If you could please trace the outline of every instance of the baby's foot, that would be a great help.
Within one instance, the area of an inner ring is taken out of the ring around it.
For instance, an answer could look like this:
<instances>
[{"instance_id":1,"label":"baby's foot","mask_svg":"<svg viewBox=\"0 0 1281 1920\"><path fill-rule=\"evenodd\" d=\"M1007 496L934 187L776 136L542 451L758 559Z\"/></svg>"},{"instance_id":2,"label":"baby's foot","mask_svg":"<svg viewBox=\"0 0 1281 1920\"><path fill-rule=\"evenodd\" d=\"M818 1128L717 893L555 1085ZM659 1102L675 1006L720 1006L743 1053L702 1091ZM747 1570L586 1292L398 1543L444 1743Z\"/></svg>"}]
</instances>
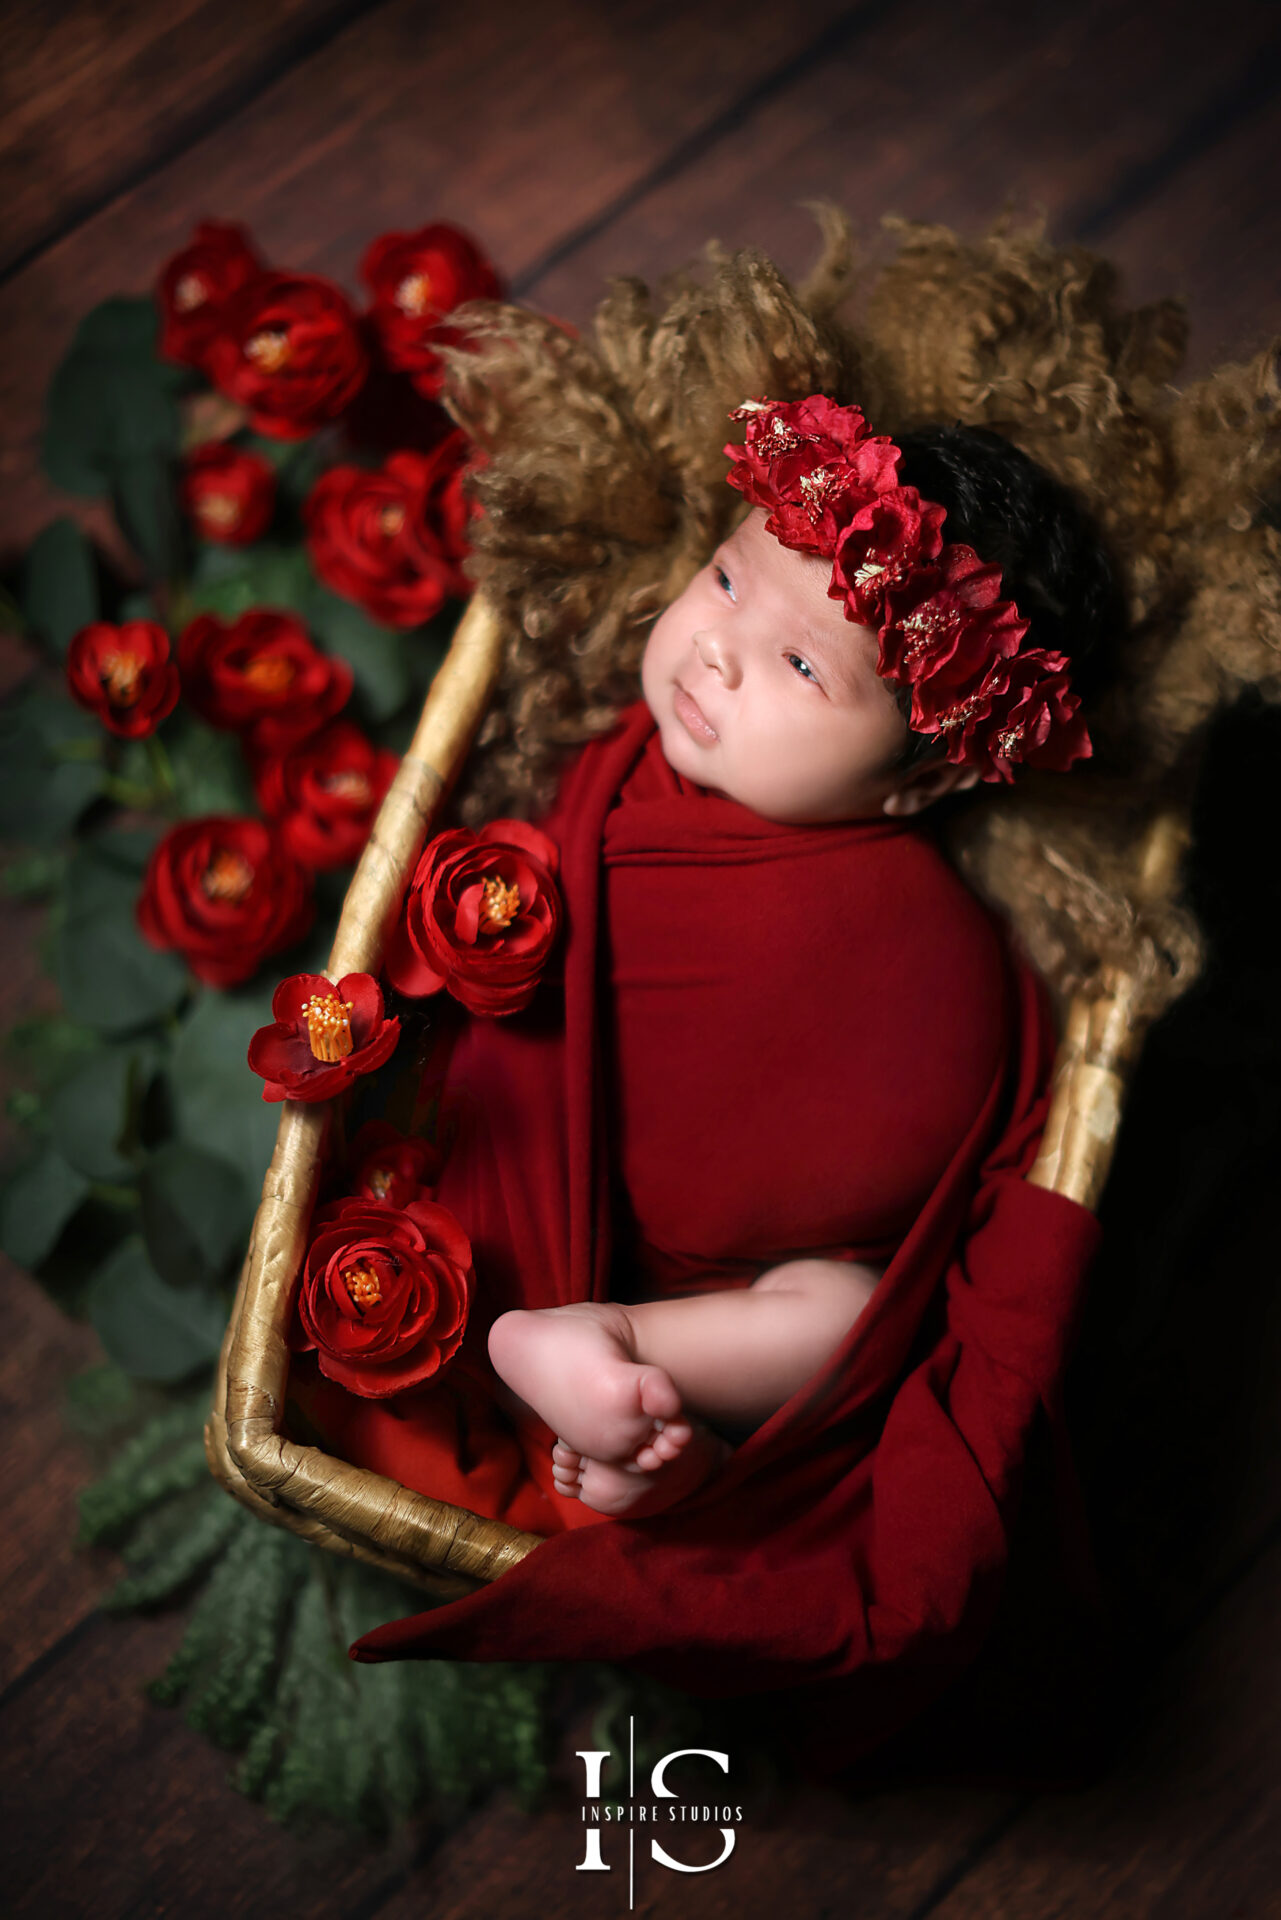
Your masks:
<instances>
[{"instance_id":1,"label":"baby's foot","mask_svg":"<svg viewBox=\"0 0 1281 1920\"><path fill-rule=\"evenodd\" d=\"M633 1462L644 1471L674 1459L689 1441L692 1429L683 1415L679 1392L665 1368L635 1360L627 1314L617 1303L580 1303L536 1311L514 1310L500 1315L489 1332L489 1355L497 1373L573 1450L598 1462Z\"/></svg>"},{"instance_id":2,"label":"baby's foot","mask_svg":"<svg viewBox=\"0 0 1281 1920\"><path fill-rule=\"evenodd\" d=\"M650 1470L591 1459L559 1440L552 1449L554 1487L562 1496L581 1499L584 1505L613 1517L640 1518L663 1510L689 1495L719 1468L733 1451L729 1444L700 1423L694 1423L690 1439L679 1452Z\"/></svg>"}]
</instances>

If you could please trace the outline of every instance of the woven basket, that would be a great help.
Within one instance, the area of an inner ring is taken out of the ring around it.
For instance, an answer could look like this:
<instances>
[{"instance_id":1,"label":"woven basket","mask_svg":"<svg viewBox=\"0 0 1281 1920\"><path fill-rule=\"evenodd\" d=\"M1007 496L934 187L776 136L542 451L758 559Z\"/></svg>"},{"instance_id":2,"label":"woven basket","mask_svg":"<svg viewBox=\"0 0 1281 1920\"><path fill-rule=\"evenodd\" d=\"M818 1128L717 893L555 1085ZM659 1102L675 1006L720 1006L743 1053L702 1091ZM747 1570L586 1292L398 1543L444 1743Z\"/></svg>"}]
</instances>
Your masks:
<instances>
[{"instance_id":1,"label":"woven basket","mask_svg":"<svg viewBox=\"0 0 1281 1920\"><path fill-rule=\"evenodd\" d=\"M456 1597L496 1578L540 1543L540 1537L438 1501L288 1438L282 1431L288 1368L286 1331L314 1198L321 1179L330 1107L286 1102L224 1344L205 1439L211 1469L223 1485L253 1512L320 1545L394 1572L441 1598ZM386 940L429 829L471 745L497 681L502 644L500 622L479 595L473 598L430 690L417 731L385 801L347 895L327 971L333 981L352 971L378 973ZM1102 1192L1119 1124L1126 1077L1139 1049L1143 1027L1132 977L1114 969L1101 972L1097 994L1072 1001L1056 1063L1053 1101L1031 1181L1092 1208ZM1154 899L1169 891L1185 835L1178 817L1166 813L1149 829L1142 860L1143 888Z\"/></svg>"}]
</instances>

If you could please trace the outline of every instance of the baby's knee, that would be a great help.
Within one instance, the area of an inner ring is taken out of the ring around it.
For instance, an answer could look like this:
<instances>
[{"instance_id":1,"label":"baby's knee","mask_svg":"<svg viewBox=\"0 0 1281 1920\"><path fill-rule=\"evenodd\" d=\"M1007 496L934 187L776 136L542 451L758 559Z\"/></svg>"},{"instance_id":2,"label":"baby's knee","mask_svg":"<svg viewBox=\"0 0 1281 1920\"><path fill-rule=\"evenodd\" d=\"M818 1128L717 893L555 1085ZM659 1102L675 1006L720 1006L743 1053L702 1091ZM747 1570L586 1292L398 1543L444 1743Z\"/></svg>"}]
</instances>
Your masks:
<instances>
[{"instance_id":1,"label":"baby's knee","mask_svg":"<svg viewBox=\"0 0 1281 1920\"><path fill-rule=\"evenodd\" d=\"M846 1330L858 1317L872 1296L883 1269L854 1262L815 1257L790 1261L768 1270L753 1282L753 1291L793 1293L812 1305L812 1312L837 1334Z\"/></svg>"}]
</instances>

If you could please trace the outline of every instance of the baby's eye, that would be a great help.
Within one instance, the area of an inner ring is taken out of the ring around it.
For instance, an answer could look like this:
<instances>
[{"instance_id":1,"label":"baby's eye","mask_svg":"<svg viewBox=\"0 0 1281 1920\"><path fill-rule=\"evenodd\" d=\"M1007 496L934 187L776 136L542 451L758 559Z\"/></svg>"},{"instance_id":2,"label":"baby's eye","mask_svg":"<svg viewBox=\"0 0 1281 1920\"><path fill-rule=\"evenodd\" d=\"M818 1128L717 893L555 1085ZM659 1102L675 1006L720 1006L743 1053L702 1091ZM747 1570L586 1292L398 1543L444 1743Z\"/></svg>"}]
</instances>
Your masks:
<instances>
[{"instance_id":1,"label":"baby's eye","mask_svg":"<svg viewBox=\"0 0 1281 1920\"><path fill-rule=\"evenodd\" d=\"M735 597L731 581L723 568L714 563L712 569L716 583L728 596L732 601Z\"/></svg>"},{"instance_id":2,"label":"baby's eye","mask_svg":"<svg viewBox=\"0 0 1281 1920\"><path fill-rule=\"evenodd\" d=\"M790 663L795 663L798 671L817 685L817 678L808 664L800 655L788 652L784 657Z\"/></svg>"}]
</instances>

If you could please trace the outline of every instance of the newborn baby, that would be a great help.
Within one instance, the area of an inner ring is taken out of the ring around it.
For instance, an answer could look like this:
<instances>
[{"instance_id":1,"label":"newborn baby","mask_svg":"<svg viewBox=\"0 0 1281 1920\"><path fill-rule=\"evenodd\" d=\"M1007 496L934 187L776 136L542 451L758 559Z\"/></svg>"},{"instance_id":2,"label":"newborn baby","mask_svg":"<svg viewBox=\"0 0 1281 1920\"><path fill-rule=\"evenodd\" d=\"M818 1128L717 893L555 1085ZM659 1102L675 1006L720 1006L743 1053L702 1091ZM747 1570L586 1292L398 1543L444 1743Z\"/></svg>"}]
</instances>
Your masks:
<instances>
[{"instance_id":1,"label":"newborn baby","mask_svg":"<svg viewBox=\"0 0 1281 1920\"><path fill-rule=\"evenodd\" d=\"M966 546L942 544L943 508L901 482L898 448L868 436L858 412L818 398L789 407L749 406L747 442L730 477L753 509L655 624L643 659L642 688L668 768L703 793L730 800L760 819L804 828L909 816L981 779L1007 778L1018 760L1061 767L1089 752L1061 655L1021 646L1029 625L1000 593L1001 575ZM605 1514L644 1516L684 1498L728 1456L728 1434L753 1430L785 1404L840 1346L873 1297L884 1263L808 1255L769 1266L745 1286L500 1313L489 1333L489 1358L519 1409L531 1409L558 1437L552 1454L556 1490ZM970 467L984 467L986 435L960 435ZM959 498L922 449L916 465ZM996 458L1037 469L1004 444ZM957 524L970 528L962 485Z\"/></svg>"}]
</instances>

